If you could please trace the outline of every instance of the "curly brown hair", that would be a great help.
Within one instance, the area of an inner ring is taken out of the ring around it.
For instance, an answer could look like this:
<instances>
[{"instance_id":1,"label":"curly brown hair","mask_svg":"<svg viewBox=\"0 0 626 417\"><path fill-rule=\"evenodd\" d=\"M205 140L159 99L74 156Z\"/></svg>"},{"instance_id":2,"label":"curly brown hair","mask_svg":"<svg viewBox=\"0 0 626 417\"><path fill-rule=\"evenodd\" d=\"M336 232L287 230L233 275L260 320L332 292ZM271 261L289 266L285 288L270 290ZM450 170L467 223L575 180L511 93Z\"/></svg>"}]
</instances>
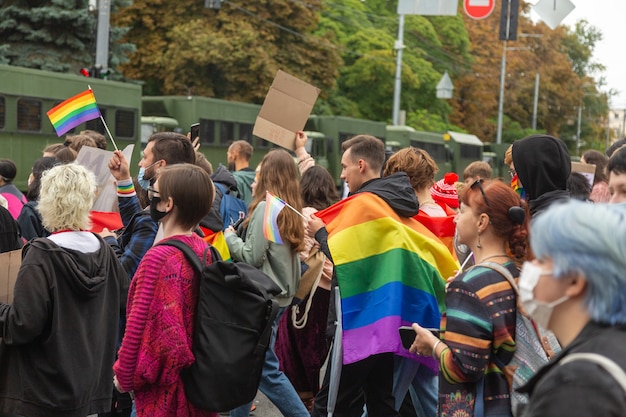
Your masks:
<instances>
[{"instance_id":1,"label":"curly brown hair","mask_svg":"<svg viewBox=\"0 0 626 417\"><path fill-rule=\"evenodd\" d=\"M438 170L437 165L430 155L424 150L414 147L408 147L398 151L389 158L385 165L383 173L384 177L391 175L398 172L405 172L409 178L411 185L414 190L418 191L430 188L435 182L434 177Z\"/></svg>"}]
</instances>

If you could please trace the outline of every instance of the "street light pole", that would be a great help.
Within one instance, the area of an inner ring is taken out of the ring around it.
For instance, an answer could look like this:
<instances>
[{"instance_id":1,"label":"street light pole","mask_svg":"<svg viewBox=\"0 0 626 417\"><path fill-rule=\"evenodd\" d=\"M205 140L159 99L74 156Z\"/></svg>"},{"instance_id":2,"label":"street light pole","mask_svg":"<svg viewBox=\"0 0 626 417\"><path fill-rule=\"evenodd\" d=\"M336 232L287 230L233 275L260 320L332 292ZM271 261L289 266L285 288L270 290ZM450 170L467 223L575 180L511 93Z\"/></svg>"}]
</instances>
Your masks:
<instances>
[{"instance_id":1,"label":"street light pole","mask_svg":"<svg viewBox=\"0 0 626 417\"><path fill-rule=\"evenodd\" d=\"M500 87L499 96L498 111L497 130L496 143L501 145L502 141L503 110L504 94L504 89L506 66L506 58L507 42L506 39L503 43L503 49L501 61Z\"/></svg>"},{"instance_id":2,"label":"street light pole","mask_svg":"<svg viewBox=\"0 0 626 417\"><path fill-rule=\"evenodd\" d=\"M403 42L404 22L405 14L399 14L399 19L398 38L395 44L395 49L397 54L396 61L396 66L393 101L393 110L392 119L393 125L399 125L399 111L400 105L401 83L402 52L404 48Z\"/></svg>"},{"instance_id":3,"label":"street light pole","mask_svg":"<svg viewBox=\"0 0 626 417\"><path fill-rule=\"evenodd\" d=\"M580 144L581 127L582 109L582 102L579 106L578 111L577 131L576 150L576 156L579 156Z\"/></svg>"},{"instance_id":4,"label":"street light pole","mask_svg":"<svg viewBox=\"0 0 626 417\"><path fill-rule=\"evenodd\" d=\"M533 130L536 130L537 126L537 118L538 100L539 88L540 76L538 72L536 74L535 80L534 97L533 106L532 127Z\"/></svg>"},{"instance_id":5,"label":"street light pole","mask_svg":"<svg viewBox=\"0 0 626 417\"><path fill-rule=\"evenodd\" d=\"M98 19L97 30L96 53L95 65L104 76L106 78L108 71L108 60L109 38L110 16L110 10L111 4L110 0L101 0L97 2L98 6Z\"/></svg>"}]
</instances>

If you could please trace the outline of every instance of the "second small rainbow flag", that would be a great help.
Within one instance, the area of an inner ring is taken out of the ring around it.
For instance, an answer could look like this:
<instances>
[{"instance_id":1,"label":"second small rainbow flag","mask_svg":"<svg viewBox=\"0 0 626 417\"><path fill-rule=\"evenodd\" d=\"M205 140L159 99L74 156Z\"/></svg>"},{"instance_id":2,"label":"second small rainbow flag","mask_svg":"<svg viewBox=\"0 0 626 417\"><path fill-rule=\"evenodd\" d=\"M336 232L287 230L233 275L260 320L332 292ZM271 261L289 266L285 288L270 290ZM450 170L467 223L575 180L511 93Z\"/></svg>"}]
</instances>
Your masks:
<instances>
[{"instance_id":1,"label":"second small rainbow flag","mask_svg":"<svg viewBox=\"0 0 626 417\"><path fill-rule=\"evenodd\" d=\"M47 114L56 132L59 137L68 131L84 122L100 117L100 113L92 90L88 89L64 101L47 112Z\"/></svg>"},{"instance_id":2,"label":"second small rainbow flag","mask_svg":"<svg viewBox=\"0 0 626 417\"><path fill-rule=\"evenodd\" d=\"M276 243L282 244L283 242L281 236L280 238L279 229L277 223L277 217L281 210L285 207L286 203L279 198L275 196L268 191L266 191L266 204L264 214L263 234L266 239Z\"/></svg>"}]
</instances>

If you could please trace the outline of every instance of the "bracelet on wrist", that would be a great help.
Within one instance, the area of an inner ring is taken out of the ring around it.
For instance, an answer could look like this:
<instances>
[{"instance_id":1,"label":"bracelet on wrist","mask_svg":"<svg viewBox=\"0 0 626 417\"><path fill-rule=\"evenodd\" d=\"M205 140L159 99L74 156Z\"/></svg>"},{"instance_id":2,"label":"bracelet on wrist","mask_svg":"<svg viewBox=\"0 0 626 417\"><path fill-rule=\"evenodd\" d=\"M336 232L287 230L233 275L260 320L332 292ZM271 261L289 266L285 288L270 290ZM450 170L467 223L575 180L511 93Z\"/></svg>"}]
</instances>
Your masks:
<instances>
[{"instance_id":1,"label":"bracelet on wrist","mask_svg":"<svg viewBox=\"0 0 626 417\"><path fill-rule=\"evenodd\" d=\"M438 355L436 354L436 350L439 344L443 342L440 340L438 340L434 345L433 347L431 356L436 360L438 360Z\"/></svg>"}]
</instances>

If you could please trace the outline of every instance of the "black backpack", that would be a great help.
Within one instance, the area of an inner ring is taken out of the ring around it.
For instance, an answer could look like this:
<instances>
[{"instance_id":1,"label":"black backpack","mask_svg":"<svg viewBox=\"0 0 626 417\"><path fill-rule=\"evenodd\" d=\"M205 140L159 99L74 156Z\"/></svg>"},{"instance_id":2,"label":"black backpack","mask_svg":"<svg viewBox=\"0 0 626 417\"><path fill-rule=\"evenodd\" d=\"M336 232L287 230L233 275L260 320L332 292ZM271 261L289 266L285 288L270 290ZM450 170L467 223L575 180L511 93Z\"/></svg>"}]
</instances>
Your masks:
<instances>
[{"instance_id":1,"label":"black backpack","mask_svg":"<svg viewBox=\"0 0 626 417\"><path fill-rule=\"evenodd\" d=\"M266 352L269 346L273 323L279 309L278 302L272 298L282 291L269 276L248 264L221 261L218 252L211 246L207 247L202 261L187 244L176 240L169 240L158 244L176 247L182 251L189 262L201 276L194 329L192 350L196 361L188 368L182 370L181 375L188 400L201 409L220 412L231 410L252 401L257 393ZM213 262L206 266L207 253L210 249Z\"/></svg>"}]
</instances>

